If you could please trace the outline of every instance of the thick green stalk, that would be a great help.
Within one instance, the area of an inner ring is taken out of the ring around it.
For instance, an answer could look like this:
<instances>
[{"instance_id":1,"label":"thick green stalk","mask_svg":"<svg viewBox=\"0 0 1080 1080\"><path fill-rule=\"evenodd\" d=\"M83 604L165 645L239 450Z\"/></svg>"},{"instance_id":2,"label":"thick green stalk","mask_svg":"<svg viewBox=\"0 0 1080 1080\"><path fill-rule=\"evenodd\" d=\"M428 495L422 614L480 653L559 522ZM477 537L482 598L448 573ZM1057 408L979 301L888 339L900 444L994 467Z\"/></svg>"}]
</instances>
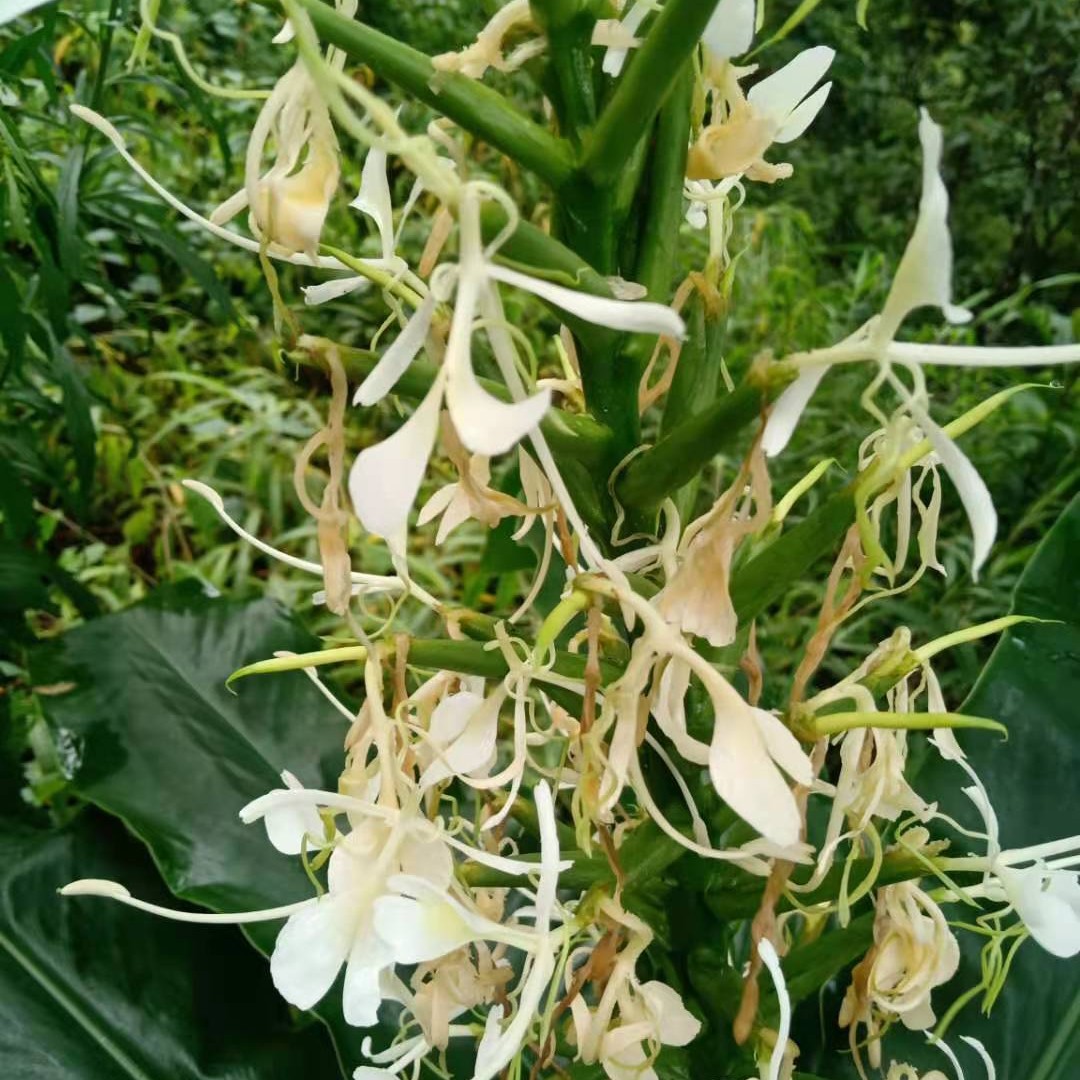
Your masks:
<instances>
[{"instance_id":1,"label":"thick green stalk","mask_svg":"<svg viewBox=\"0 0 1080 1080\"><path fill-rule=\"evenodd\" d=\"M631 278L646 287L649 300L666 304L670 298L672 277L677 253L679 232L683 216L683 188L694 83L692 66L686 62L660 112L650 156L646 198L636 264Z\"/></svg>"},{"instance_id":2,"label":"thick green stalk","mask_svg":"<svg viewBox=\"0 0 1080 1080\"><path fill-rule=\"evenodd\" d=\"M591 43L592 32L598 17L608 5L602 0L531 0L530 8L537 23L544 31L548 40L548 62L547 95L553 106L562 134L577 146L584 131L592 127L596 119L596 100L593 76L593 61L595 50Z\"/></svg>"},{"instance_id":3,"label":"thick green stalk","mask_svg":"<svg viewBox=\"0 0 1080 1080\"><path fill-rule=\"evenodd\" d=\"M737 389L687 420L649 449L637 456L626 469L617 486L617 495L623 505L640 510L651 510L660 506L664 499L688 482L714 457L732 446L745 428L755 420L781 387L751 374Z\"/></svg>"},{"instance_id":4,"label":"thick green stalk","mask_svg":"<svg viewBox=\"0 0 1080 1080\"><path fill-rule=\"evenodd\" d=\"M817 560L835 549L854 520L855 512L852 486L846 486L834 494L796 526L783 534L771 545L740 568L732 577L731 598L741 624L748 623L783 595L795 582L803 580L810 568Z\"/></svg>"},{"instance_id":5,"label":"thick green stalk","mask_svg":"<svg viewBox=\"0 0 1080 1080\"><path fill-rule=\"evenodd\" d=\"M441 72L436 69L428 56L359 22L344 17L320 0L296 0L309 15L321 40L339 47L353 59L369 65L379 76L396 85L502 152L556 188L565 184L572 174L574 162L569 144L522 114L501 94L480 82L456 72ZM269 6L274 0L259 0Z\"/></svg>"},{"instance_id":6,"label":"thick green stalk","mask_svg":"<svg viewBox=\"0 0 1080 1080\"><path fill-rule=\"evenodd\" d=\"M714 304L697 290L691 298L687 321L688 332L681 351L675 375L667 395L660 429L661 439L671 434L691 418L703 412L713 404L721 392L721 365L725 318L716 295ZM683 523L690 520L702 478L701 470L672 495Z\"/></svg>"},{"instance_id":7,"label":"thick green stalk","mask_svg":"<svg viewBox=\"0 0 1080 1080\"><path fill-rule=\"evenodd\" d=\"M628 60L626 71L586 145L582 164L584 173L600 186L614 183L637 143L649 130L667 95L679 77L709 20L718 0L669 0L646 35L644 43Z\"/></svg>"}]
</instances>

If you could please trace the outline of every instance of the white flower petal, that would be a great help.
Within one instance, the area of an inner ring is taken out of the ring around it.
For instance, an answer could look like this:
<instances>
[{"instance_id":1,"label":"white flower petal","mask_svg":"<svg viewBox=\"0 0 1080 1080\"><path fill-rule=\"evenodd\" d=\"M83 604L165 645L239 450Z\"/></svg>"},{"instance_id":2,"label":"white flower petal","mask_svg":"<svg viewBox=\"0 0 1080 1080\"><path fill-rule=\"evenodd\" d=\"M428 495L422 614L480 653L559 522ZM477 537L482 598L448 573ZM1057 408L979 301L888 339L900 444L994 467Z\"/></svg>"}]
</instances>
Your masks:
<instances>
[{"instance_id":1,"label":"white flower petal","mask_svg":"<svg viewBox=\"0 0 1080 1080\"><path fill-rule=\"evenodd\" d=\"M378 1010L383 997L380 985L380 974L394 962L393 952L388 945L375 934L369 924L363 928L365 932L357 934L347 962L342 991L342 1008L346 1022L357 1027L370 1027L378 1022Z\"/></svg>"},{"instance_id":2,"label":"white flower petal","mask_svg":"<svg viewBox=\"0 0 1080 1080\"><path fill-rule=\"evenodd\" d=\"M700 1021L687 1010L678 992L663 982L651 981L641 985L640 990L657 1022L656 1029L660 1042L664 1045L675 1046L685 1046L697 1037L702 1025Z\"/></svg>"},{"instance_id":3,"label":"white flower petal","mask_svg":"<svg viewBox=\"0 0 1080 1080\"><path fill-rule=\"evenodd\" d=\"M1038 866L1023 870L1010 869L998 864L994 871L1016 911L1035 940L1052 955L1063 958L1073 957L1080 953L1080 873L1063 870L1048 871Z\"/></svg>"},{"instance_id":4,"label":"white flower petal","mask_svg":"<svg viewBox=\"0 0 1080 1080\"><path fill-rule=\"evenodd\" d=\"M827 100L833 84L829 82L819 88L792 111L783 125L773 138L773 142L780 144L790 143L800 137L807 129L821 110Z\"/></svg>"},{"instance_id":5,"label":"white flower petal","mask_svg":"<svg viewBox=\"0 0 1080 1080\"><path fill-rule=\"evenodd\" d=\"M483 766L491 760L495 750L499 709L507 695L505 688L500 688L486 700L468 692L451 695L440 703L432 717L431 734L442 752L425 771L420 780L420 788L425 789L452 775L467 775Z\"/></svg>"},{"instance_id":6,"label":"white flower petal","mask_svg":"<svg viewBox=\"0 0 1080 1080\"><path fill-rule=\"evenodd\" d=\"M971 525L973 536L972 579L977 580L979 571L989 554L996 536L997 516L989 490L975 467L951 437L920 408L916 413L916 418L957 490Z\"/></svg>"},{"instance_id":7,"label":"white flower petal","mask_svg":"<svg viewBox=\"0 0 1080 1080\"><path fill-rule=\"evenodd\" d=\"M391 391L423 346L430 328L436 305L435 292L431 291L408 321L393 343L358 388L353 398L353 404L367 406L373 405Z\"/></svg>"},{"instance_id":8,"label":"white flower petal","mask_svg":"<svg viewBox=\"0 0 1080 1080\"><path fill-rule=\"evenodd\" d=\"M292 23L289 19L285 19L280 29L270 41L274 44L285 44L293 40L295 33Z\"/></svg>"},{"instance_id":9,"label":"white flower petal","mask_svg":"<svg viewBox=\"0 0 1080 1080\"><path fill-rule=\"evenodd\" d=\"M420 510L417 517L417 525L422 526L428 524L449 507L460 489L460 485L456 482L452 482L434 492Z\"/></svg>"},{"instance_id":10,"label":"white flower petal","mask_svg":"<svg viewBox=\"0 0 1080 1080\"><path fill-rule=\"evenodd\" d=\"M835 50L825 46L817 46L802 51L781 69L755 84L748 92L747 99L757 112L772 116L778 124L782 125L799 104L825 75L835 55Z\"/></svg>"},{"instance_id":11,"label":"white flower petal","mask_svg":"<svg viewBox=\"0 0 1080 1080\"><path fill-rule=\"evenodd\" d=\"M773 406L768 418L762 440L762 448L768 457L777 456L787 445L811 397L829 369L828 364L804 370L781 394Z\"/></svg>"},{"instance_id":12,"label":"white flower petal","mask_svg":"<svg viewBox=\"0 0 1080 1080\"><path fill-rule=\"evenodd\" d=\"M685 325L681 317L669 306L647 301L628 301L596 296L549 282L496 264L488 264L487 271L490 277L503 283L532 293L541 299L568 313L591 323L622 331L662 335L681 340L685 334Z\"/></svg>"},{"instance_id":13,"label":"white flower petal","mask_svg":"<svg viewBox=\"0 0 1080 1080\"><path fill-rule=\"evenodd\" d=\"M358 517L367 531L383 537L395 551L403 551L408 515L417 496L436 437L443 391L443 378L441 372L411 418L391 436L359 454L350 471L349 494Z\"/></svg>"},{"instance_id":14,"label":"white flower petal","mask_svg":"<svg viewBox=\"0 0 1080 1080\"><path fill-rule=\"evenodd\" d=\"M401 896L383 896L376 901L374 907L374 924L377 933L390 947L396 963L410 964L430 961L450 953L474 940L476 936L474 929L449 900L443 902L425 897L419 900Z\"/></svg>"},{"instance_id":15,"label":"white flower petal","mask_svg":"<svg viewBox=\"0 0 1080 1080\"><path fill-rule=\"evenodd\" d=\"M353 276L334 279L312 286L300 287L304 297L304 301L307 306L316 306L342 297L364 289L370 285L370 280L360 276Z\"/></svg>"},{"instance_id":16,"label":"white flower petal","mask_svg":"<svg viewBox=\"0 0 1080 1080\"><path fill-rule=\"evenodd\" d=\"M355 901L353 897L325 895L315 903L293 914L279 933L271 958L271 974L275 987L289 1003L302 1010L310 1009L324 997L334 982L353 945L356 924Z\"/></svg>"},{"instance_id":17,"label":"white flower petal","mask_svg":"<svg viewBox=\"0 0 1080 1080\"><path fill-rule=\"evenodd\" d=\"M702 36L702 41L715 58L724 60L744 54L749 48L754 37L756 14L756 0L720 0L716 7Z\"/></svg>"},{"instance_id":18,"label":"white flower petal","mask_svg":"<svg viewBox=\"0 0 1080 1080\"><path fill-rule=\"evenodd\" d=\"M709 769L711 780L718 793L731 808L768 840L784 846L797 844L800 835L801 819L794 796L771 758L753 717L747 709L727 709L716 717L714 732L710 748Z\"/></svg>"},{"instance_id":19,"label":"white flower petal","mask_svg":"<svg viewBox=\"0 0 1080 1080\"><path fill-rule=\"evenodd\" d=\"M509 450L537 425L549 406L551 393L546 389L522 401L507 403L498 400L480 386L472 369L471 354L472 325L484 276L483 269L475 267L468 272L461 268L454 312L447 344L443 369L446 373L446 400L454 425L464 446L472 452L491 457Z\"/></svg>"},{"instance_id":20,"label":"white flower petal","mask_svg":"<svg viewBox=\"0 0 1080 1080\"><path fill-rule=\"evenodd\" d=\"M402 874L409 877L422 879L442 891L446 890L453 878L454 868L453 858L449 848L439 836L409 836L402 844L399 853L399 858Z\"/></svg>"},{"instance_id":21,"label":"white flower petal","mask_svg":"<svg viewBox=\"0 0 1080 1080\"><path fill-rule=\"evenodd\" d=\"M545 948L533 958L531 968L522 986L514 1018L505 1030L499 1031L499 1022L502 1016L502 1006L497 1006L489 1012L484 1035L478 1047L472 1080L493 1080L518 1052L527 1033L541 1011L541 1001L555 967L555 958L550 948Z\"/></svg>"},{"instance_id":22,"label":"white flower petal","mask_svg":"<svg viewBox=\"0 0 1080 1080\"><path fill-rule=\"evenodd\" d=\"M508 451L537 426L550 406L550 391L545 389L520 402L508 403L499 400L480 387L467 356L464 361L448 372L446 392L447 406L462 442L469 451L491 457Z\"/></svg>"},{"instance_id":23,"label":"white flower petal","mask_svg":"<svg viewBox=\"0 0 1080 1080\"><path fill-rule=\"evenodd\" d=\"M324 842L324 826L316 808L309 804L283 804L266 811L263 821L270 842L280 852L287 855L299 855L304 848L310 851L322 847ZM298 784L289 784L289 788L297 788Z\"/></svg>"},{"instance_id":24,"label":"white flower petal","mask_svg":"<svg viewBox=\"0 0 1080 1080\"><path fill-rule=\"evenodd\" d=\"M969 312L952 304L952 246L947 221L949 197L940 172L942 152L942 131L924 108L920 117L919 134L923 156L922 192L916 225L902 257L874 336L879 341L891 341L906 315L921 306L939 306L951 322L962 322L971 317Z\"/></svg>"},{"instance_id":25,"label":"white flower petal","mask_svg":"<svg viewBox=\"0 0 1080 1080\"><path fill-rule=\"evenodd\" d=\"M637 0L621 21L620 25L622 30L631 37L635 34L647 15L654 7L653 0ZM628 55L628 48L609 47L605 52L602 62L602 69L604 73L612 77L616 77L620 74Z\"/></svg>"},{"instance_id":26,"label":"white flower petal","mask_svg":"<svg viewBox=\"0 0 1080 1080\"><path fill-rule=\"evenodd\" d=\"M362 172L359 193L349 205L373 219L379 231L382 257L388 260L394 259L394 231L392 213L392 204L386 170L387 154L381 149L373 146L367 154Z\"/></svg>"},{"instance_id":27,"label":"white flower petal","mask_svg":"<svg viewBox=\"0 0 1080 1080\"><path fill-rule=\"evenodd\" d=\"M766 747L773 760L797 783L807 786L812 783L813 775L810 759L798 739L780 719L770 712L751 706L751 711Z\"/></svg>"}]
</instances>

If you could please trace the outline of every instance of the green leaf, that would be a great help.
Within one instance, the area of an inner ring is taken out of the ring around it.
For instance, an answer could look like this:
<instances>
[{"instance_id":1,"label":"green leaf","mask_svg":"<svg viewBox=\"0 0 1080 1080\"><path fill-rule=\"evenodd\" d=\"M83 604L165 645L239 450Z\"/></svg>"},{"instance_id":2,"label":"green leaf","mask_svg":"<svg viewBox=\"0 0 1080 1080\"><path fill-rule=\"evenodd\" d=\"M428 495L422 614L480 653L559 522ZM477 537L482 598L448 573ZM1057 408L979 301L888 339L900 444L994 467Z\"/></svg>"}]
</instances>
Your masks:
<instances>
[{"instance_id":1,"label":"green leaf","mask_svg":"<svg viewBox=\"0 0 1080 1080\"><path fill-rule=\"evenodd\" d=\"M962 709L995 718L1010 727L1010 741L958 733L970 763L984 781L999 819L1004 847L1024 846L1080 833L1080 807L1074 798L1076 761L1080 760L1080 729L1075 705L1080 696L1080 578L1074 565L1080 546L1080 497L1076 498L1047 535L1020 578L1011 611L1057 622L1017 624L1002 638ZM1080 964L1053 957L1030 940L1021 945L1003 991L987 1019L973 1001L958 1014L946 1036L970 1075L982 1076L982 1066L956 1036L967 1035L982 1039L996 1064L998 1076L1028 1080L1072 1080L1080 1074ZM926 801L940 801L943 810L973 827L979 827L971 805L959 790L970 782L958 768L933 755L914 778L914 786ZM959 931L963 954L958 976L934 995L935 1012L941 1017L952 1000L980 981L979 952L983 940ZM940 1051L926 1045L922 1036L895 1026L886 1039L886 1058L909 1061L920 1069L941 1068L945 1063ZM849 1055L841 1051L812 1065L837 1076L855 1077ZM968 911L949 906L945 915L970 921ZM964 841L955 851L979 850L977 843Z\"/></svg>"},{"instance_id":2,"label":"green leaf","mask_svg":"<svg viewBox=\"0 0 1080 1080\"><path fill-rule=\"evenodd\" d=\"M169 898L145 852L116 824L95 813L84 813L70 826L54 833L5 818L0 829L0 1050L5 1076L42 1080L158 1080L284 1080L305 1074L330 1077L335 1067L334 1053L323 1031L315 1025L298 1030L272 986L264 965L233 928L207 929L164 922L104 901L74 901L57 896L57 887L82 876L120 879L151 901L169 903Z\"/></svg>"},{"instance_id":3,"label":"green leaf","mask_svg":"<svg viewBox=\"0 0 1080 1080\"><path fill-rule=\"evenodd\" d=\"M52 730L77 751L72 755L71 790L120 818L147 844L170 890L183 899L219 911L249 910L288 903L312 894L299 862L276 853L260 826L245 827L236 815L245 802L281 784L279 771L289 769L307 786L333 786L343 764L342 745L346 725L300 671L246 683L235 696L224 685L234 668L282 650L306 651L318 644L273 601L238 602L209 597L190 581L183 586L160 590L143 604L83 625L31 654L32 683L52 688L41 701ZM338 991L333 989L317 1011L331 1026L341 1054L350 1067L360 1062L361 1031L342 1024ZM246 933L264 951L271 949L279 924L258 924Z\"/></svg>"},{"instance_id":4,"label":"green leaf","mask_svg":"<svg viewBox=\"0 0 1080 1080\"><path fill-rule=\"evenodd\" d=\"M1024 846L1080 833L1080 805L1072 795L1076 790L1076 764L1080 757L1080 727L1075 706L1080 697L1080 578L1075 569L1080 543L1080 496L1076 497L1048 533L1018 581L1011 612L1057 622L1017 624L1004 635L961 711L994 717L1011 728L1010 742L977 736L959 736L971 764L983 780L1000 822L1002 844L1007 847ZM999 1076L1041 1080L1070 1080L1080 1074L1080 964L1053 957L1032 940L1022 945L1004 990L988 1020L971 1005L954 1022L954 1031L983 1038L997 1065ZM917 787L925 799L940 799L945 808L972 822L971 808L957 790L967 782L956 768L934 759L918 777ZM967 951L955 985L960 991L978 980L977 945Z\"/></svg>"}]
</instances>

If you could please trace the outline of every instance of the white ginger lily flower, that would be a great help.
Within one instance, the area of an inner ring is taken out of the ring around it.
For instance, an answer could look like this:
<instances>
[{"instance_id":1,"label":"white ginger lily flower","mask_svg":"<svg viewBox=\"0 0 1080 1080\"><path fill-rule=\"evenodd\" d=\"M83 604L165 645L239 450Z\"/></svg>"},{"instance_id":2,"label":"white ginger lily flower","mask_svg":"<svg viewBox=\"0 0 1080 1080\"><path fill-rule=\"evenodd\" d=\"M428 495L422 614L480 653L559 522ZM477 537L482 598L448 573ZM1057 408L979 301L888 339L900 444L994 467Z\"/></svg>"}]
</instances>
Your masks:
<instances>
[{"instance_id":1,"label":"white ginger lily flower","mask_svg":"<svg viewBox=\"0 0 1080 1080\"><path fill-rule=\"evenodd\" d=\"M920 115L919 134L922 150L922 192L916 225L900 262L881 315L866 343L865 357L875 357L882 363L887 362L887 349L904 319L912 311L923 306L938 306L951 319L961 321L970 315L953 304L951 292L952 246L947 222L948 194L940 174L942 147L942 131L924 108ZM830 366L827 362L806 368L777 400L768 421L763 441L767 454L774 456L786 446L804 409Z\"/></svg>"},{"instance_id":2,"label":"white ginger lily flower","mask_svg":"<svg viewBox=\"0 0 1080 1080\"><path fill-rule=\"evenodd\" d=\"M650 1046L685 1046L696 1038L701 1028L701 1022L688 1011L677 991L662 982L654 981L628 986L619 997L619 1024L606 1030L601 1038L598 1058L609 1080L658 1080L651 1063L656 1051L650 1050Z\"/></svg>"},{"instance_id":3,"label":"white ginger lily flower","mask_svg":"<svg viewBox=\"0 0 1080 1080\"><path fill-rule=\"evenodd\" d=\"M488 487L491 478L490 459L484 455L468 453L459 438L448 413L444 412L441 419L441 440L443 449L457 470L459 479L446 485L433 493L418 514L417 525L422 526L442 515L435 541L440 546L452 531L467 520L475 520L489 527L494 527L505 517L523 517L531 519L537 513L533 508L506 494Z\"/></svg>"},{"instance_id":4,"label":"white ginger lily flower","mask_svg":"<svg viewBox=\"0 0 1080 1080\"><path fill-rule=\"evenodd\" d=\"M712 180L741 174L752 180L771 182L791 175L792 167L786 164L774 165L765 161L763 157L773 143L787 144L805 133L823 106L831 89L831 82L813 90L824 76L836 53L826 46L816 46L802 52L780 70L755 84L744 98L736 83L726 117L705 127L690 150L687 163L687 177L692 180Z\"/></svg>"},{"instance_id":5,"label":"white ginger lily flower","mask_svg":"<svg viewBox=\"0 0 1080 1080\"><path fill-rule=\"evenodd\" d=\"M384 537L394 551L403 552L407 517L415 500L435 441L443 399L464 448L489 457L506 452L537 426L549 407L550 393L545 389L512 404L498 399L481 386L472 367L471 352L474 320L486 294L500 283L532 293L540 299L586 321L618 330L682 337L683 321L667 306L644 301L628 301L592 296L493 263L483 248L479 217L479 192L466 187L460 208L461 255L458 267L439 268L430 294L357 392L363 404L372 404L391 390L422 347L431 327L437 302L447 302L454 294L454 309L443 364L427 394L409 420L388 439L359 453L350 473L349 488L355 510L366 530Z\"/></svg>"},{"instance_id":6,"label":"white ginger lily flower","mask_svg":"<svg viewBox=\"0 0 1080 1080\"><path fill-rule=\"evenodd\" d=\"M903 255L881 315L866 331L831 350L822 350L822 363L807 366L777 400L767 423L762 443L771 457L784 449L813 393L830 367L830 353L855 359L873 359L884 366L896 361L912 365L925 357L927 362L948 362L951 347L897 346L893 340L907 314L926 305L940 308L948 321L955 323L967 322L971 313L952 302L952 245L947 222L948 194L941 176L942 130L923 109L918 130L923 152L922 196L915 228ZM973 529L972 575L975 579L991 548L996 534L997 520L990 493L973 465L948 434L929 417L920 393L913 395L893 376L890 382L903 399L956 488ZM1015 350L1013 362L1024 363L1080 359L1080 350L1051 350ZM1009 363L1009 350L974 350L986 364L997 351L1002 355L998 362ZM958 349L965 356L973 350Z\"/></svg>"},{"instance_id":7,"label":"white ginger lily flower","mask_svg":"<svg viewBox=\"0 0 1080 1080\"><path fill-rule=\"evenodd\" d=\"M517 1055L539 1013L542 997L556 966L554 954L561 940L551 929L560 864L553 798L546 782L539 782L534 791L541 843L538 884L531 910L533 925L527 928L498 923L435 888L422 878L400 878L397 883L403 895L385 896L376 903L375 922L378 934L389 942L396 956L404 963L421 963L455 951L474 941L491 940L506 943L527 953L526 968L519 983L516 1012L508 1025L503 1029L504 1008L500 1004L489 1011L483 1037L479 1045L472 1080L492 1080Z\"/></svg>"},{"instance_id":8,"label":"white ginger lily flower","mask_svg":"<svg viewBox=\"0 0 1080 1080\"><path fill-rule=\"evenodd\" d=\"M1050 869L1044 863L1021 869L1008 867L998 859L993 866L993 873L1001 885L1004 894L1036 942L1057 958L1070 958L1080 954L1080 873L1065 869Z\"/></svg>"},{"instance_id":9,"label":"white ginger lily flower","mask_svg":"<svg viewBox=\"0 0 1080 1080\"><path fill-rule=\"evenodd\" d=\"M680 543L681 566L654 600L656 606L667 621L682 632L698 635L717 647L728 645L736 638L737 617L730 595L729 584L732 561L740 544L768 524L772 510L771 488L763 454L755 446L745 465L708 513L688 526Z\"/></svg>"},{"instance_id":10,"label":"white ginger lily flower","mask_svg":"<svg viewBox=\"0 0 1080 1080\"><path fill-rule=\"evenodd\" d=\"M299 61L280 79L265 102L253 128L246 153L244 188L222 203L211 216L211 221L220 226L247 207L252 233L291 252L302 252L315 259L321 231L340 176L339 150L327 106L303 62ZM266 173L260 173L263 153L272 136L276 147L275 163Z\"/></svg>"},{"instance_id":11,"label":"white ginger lily flower","mask_svg":"<svg viewBox=\"0 0 1080 1080\"><path fill-rule=\"evenodd\" d=\"M898 1016L909 1030L926 1030L936 1021L930 998L932 990L952 978L959 966L959 946L942 912L933 899L913 882L904 882L879 889L874 929L874 945L852 972L852 981L841 1008L839 1022L842 1027L851 1027L851 1044L857 1047L857 1026L866 1025L869 1056L874 1067L880 1065L880 1037L882 1022Z\"/></svg>"}]
</instances>

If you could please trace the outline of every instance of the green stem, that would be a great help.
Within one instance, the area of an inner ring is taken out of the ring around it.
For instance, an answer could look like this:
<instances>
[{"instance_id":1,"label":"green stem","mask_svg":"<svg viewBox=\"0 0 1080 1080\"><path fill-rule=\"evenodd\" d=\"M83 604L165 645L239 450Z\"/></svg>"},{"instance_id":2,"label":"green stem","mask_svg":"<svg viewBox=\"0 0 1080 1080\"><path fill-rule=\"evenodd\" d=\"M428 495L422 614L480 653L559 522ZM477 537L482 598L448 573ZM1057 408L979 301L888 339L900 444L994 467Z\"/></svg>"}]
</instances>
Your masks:
<instances>
[{"instance_id":1,"label":"green stem","mask_svg":"<svg viewBox=\"0 0 1080 1080\"><path fill-rule=\"evenodd\" d=\"M647 202L644 213L643 227L633 279L646 287L650 301L665 303L669 299L683 213L683 190L694 82L692 66L686 63L659 114L650 161Z\"/></svg>"},{"instance_id":2,"label":"green stem","mask_svg":"<svg viewBox=\"0 0 1080 1080\"><path fill-rule=\"evenodd\" d=\"M853 521L855 512L852 489L849 485L834 494L796 526L785 532L771 545L740 568L733 576L731 596L740 624L748 623L778 599L796 582L802 581L813 564L836 547Z\"/></svg>"},{"instance_id":3,"label":"green stem","mask_svg":"<svg viewBox=\"0 0 1080 1080\"><path fill-rule=\"evenodd\" d=\"M599 185L614 183L640 138L647 132L700 38L716 5L716 0L668 0L646 37L644 43L628 61L626 70L612 98L602 114L585 149L583 171Z\"/></svg>"},{"instance_id":4,"label":"green stem","mask_svg":"<svg viewBox=\"0 0 1080 1080\"><path fill-rule=\"evenodd\" d=\"M782 388L756 379L747 379L737 389L686 421L652 447L636 457L625 470L617 486L617 496L624 505L643 510L655 509L669 495L695 477L712 458L730 448L745 428L761 415L763 408Z\"/></svg>"},{"instance_id":5,"label":"green stem","mask_svg":"<svg viewBox=\"0 0 1080 1080\"><path fill-rule=\"evenodd\" d=\"M501 94L480 82L456 72L441 72L436 69L427 55L372 28L341 15L321 0L296 0L309 15L320 39L339 47L353 59L368 65L379 75L499 150L556 188L566 183L573 172L573 156L569 144L523 115ZM258 0L263 4L276 6L273 0Z\"/></svg>"},{"instance_id":6,"label":"green stem","mask_svg":"<svg viewBox=\"0 0 1080 1080\"><path fill-rule=\"evenodd\" d=\"M599 5L593 0L531 0L530 7L534 18L548 38L548 96L553 105L561 132L576 145L580 144L581 133L592 126L596 119L596 103L593 79L593 58L595 54L591 39Z\"/></svg>"},{"instance_id":7,"label":"green stem","mask_svg":"<svg viewBox=\"0 0 1080 1080\"><path fill-rule=\"evenodd\" d=\"M986 718L956 713L906 713L863 711L829 713L806 719L803 723L809 735L814 738L841 733L857 728L874 728L890 730L933 730L938 728L994 730L1007 736L1007 728L999 722Z\"/></svg>"}]
</instances>

